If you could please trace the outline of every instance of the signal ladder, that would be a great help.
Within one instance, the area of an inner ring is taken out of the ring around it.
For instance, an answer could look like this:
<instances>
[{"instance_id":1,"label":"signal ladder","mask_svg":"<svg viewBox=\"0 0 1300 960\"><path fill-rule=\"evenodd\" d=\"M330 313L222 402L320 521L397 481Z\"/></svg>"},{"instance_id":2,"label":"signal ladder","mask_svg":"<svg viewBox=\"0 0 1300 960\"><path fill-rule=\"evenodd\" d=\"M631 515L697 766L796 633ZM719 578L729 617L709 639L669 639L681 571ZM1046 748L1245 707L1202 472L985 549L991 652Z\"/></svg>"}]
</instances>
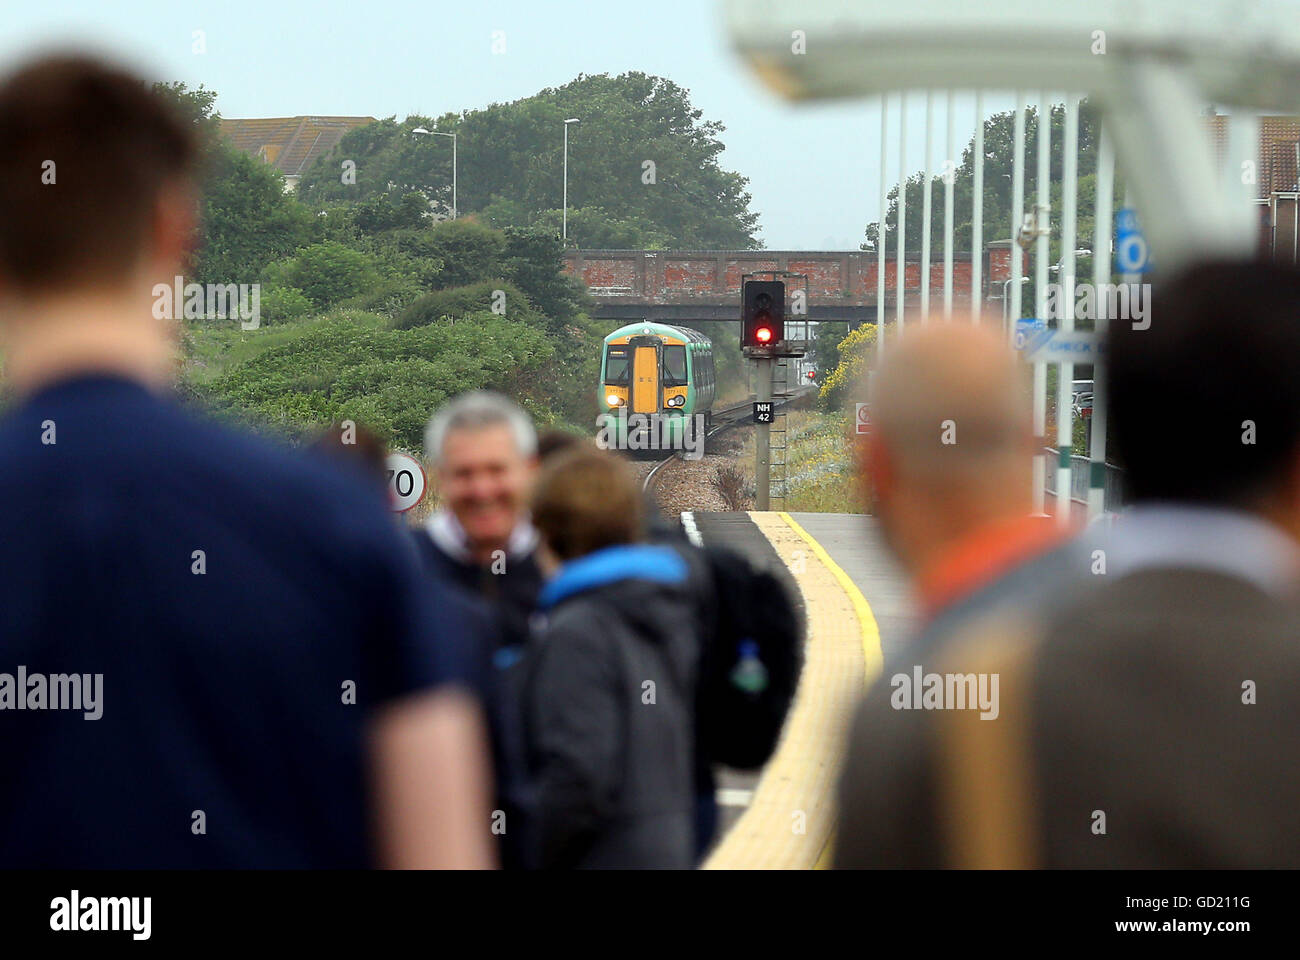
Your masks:
<instances>
[{"instance_id":1,"label":"signal ladder","mask_svg":"<svg viewBox=\"0 0 1300 960\"><path fill-rule=\"evenodd\" d=\"M769 510L784 510L787 488L787 430L784 400L788 400L794 393L790 379L793 368L788 359L782 358L775 362L772 372L773 420L770 427L769 458Z\"/></svg>"}]
</instances>

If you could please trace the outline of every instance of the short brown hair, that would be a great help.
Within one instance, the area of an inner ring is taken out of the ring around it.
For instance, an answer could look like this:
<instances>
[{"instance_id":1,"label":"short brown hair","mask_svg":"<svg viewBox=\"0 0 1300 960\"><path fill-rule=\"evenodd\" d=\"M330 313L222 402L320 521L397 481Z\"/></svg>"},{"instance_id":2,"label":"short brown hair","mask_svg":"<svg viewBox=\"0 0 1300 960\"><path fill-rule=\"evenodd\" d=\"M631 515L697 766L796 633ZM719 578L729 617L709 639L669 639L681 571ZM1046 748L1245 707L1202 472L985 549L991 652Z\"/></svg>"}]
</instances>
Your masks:
<instances>
[{"instance_id":1,"label":"short brown hair","mask_svg":"<svg viewBox=\"0 0 1300 960\"><path fill-rule=\"evenodd\" d=\"M562 560L570 560L606 547L630 543L641 539L644 527L644 506L640 490L629 464L617 454L584 446L557 454L543 465L533 492L532 519L540 534L554 554Z\"/></svg>"},{"instance_id":2,"label":"short brown hair","mask_svg":"<svg viewBox=\"0 0 1300 960\"><path fill-rule=\"evenodd\" d=\"M25 64L0 84L0 271L4 278L22 291L47 291L57 287L113 282L134 266L147 241L155 203L166 182L193 178L198 152L196 133L174 108L129 72L83 55L52 55Z\"/></svg>"},{"instance_id":3,"label":"short brown hair","mask_svg":"<svg viewBox=\"0 0 1300 960\"><path fill-rule=\"evenodd\" d=\"M544 462L560 454L578 448L594 447L594 441L570 432L556 429L550 429L538 435L537 452L540 461Z\"/></svg>"},{"instance_id":4,"label":"short brown hair","mask_svg":"<svg viewBox=\"0 0 1300 960\"><path fill-rule=\"evenodd\" d=\"M361 425L353 425L352 436L347 438L343 424L336 424L323 432L311 443L309 448L328 457L351 462L372 476L383 486L387 485L387 465L388 451L385 443L376 433Z\"/></svg>"}]
</instances>

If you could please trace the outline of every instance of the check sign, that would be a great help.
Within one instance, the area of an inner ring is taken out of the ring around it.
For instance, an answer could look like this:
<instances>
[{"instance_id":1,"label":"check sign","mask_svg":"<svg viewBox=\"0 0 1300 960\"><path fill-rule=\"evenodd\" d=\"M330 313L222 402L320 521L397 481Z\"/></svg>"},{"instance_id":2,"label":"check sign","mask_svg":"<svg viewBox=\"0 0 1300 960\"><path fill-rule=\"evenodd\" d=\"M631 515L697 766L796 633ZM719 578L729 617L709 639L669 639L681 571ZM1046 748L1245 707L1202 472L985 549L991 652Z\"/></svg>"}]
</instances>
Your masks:
<instances>
[{"instance_id":1,"label":"check sign","mask_svg":"<svg viewBox=\"0 0 1300 960\"><path fill-rule=\"evenodd\" d=\"M755 401L753 405L753 422L758 423L765 423L769 424L773 422L773 402L759 402Z\"/></svg>"},{"instance_id":2,"label":"check sign","mask_svg":"<svg viewBox=\"0 0 1300 960\"><path fill-rule=\"evenodd\" d=\"M1051 330L1049 336L1029 345L1022 353L1022 357L1025 361L1036 364L1049 364L1066 362L1075 363L1093 363L1105 356L1105 343L1099 340L1095 332L1089 331L1071 331Z\"/></svg>"}]
</instances>

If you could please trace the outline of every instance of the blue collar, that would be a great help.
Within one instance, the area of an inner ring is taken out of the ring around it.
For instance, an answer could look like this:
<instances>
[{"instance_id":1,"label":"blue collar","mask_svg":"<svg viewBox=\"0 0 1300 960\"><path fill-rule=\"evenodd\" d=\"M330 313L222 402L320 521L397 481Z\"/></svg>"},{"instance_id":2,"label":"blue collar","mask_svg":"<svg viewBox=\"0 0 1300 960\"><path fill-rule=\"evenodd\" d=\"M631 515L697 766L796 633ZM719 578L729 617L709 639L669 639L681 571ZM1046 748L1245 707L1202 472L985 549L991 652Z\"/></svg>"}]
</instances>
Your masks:
<instances>
[{"instance_id":1,"label":"blue collar","mask_svg":"<svg viewBox=\"0 0 1300 960\"><path fill-rule=\"evenodd\" d=\"M633 544L605 548L565 564L558 573L543 589L539 598L540 609L549 609L565 598L608 584L624 580L641 580L677 585L686 581L687 569L685 561L674 549L663 546Z\"/></svg>"}]
</instances>

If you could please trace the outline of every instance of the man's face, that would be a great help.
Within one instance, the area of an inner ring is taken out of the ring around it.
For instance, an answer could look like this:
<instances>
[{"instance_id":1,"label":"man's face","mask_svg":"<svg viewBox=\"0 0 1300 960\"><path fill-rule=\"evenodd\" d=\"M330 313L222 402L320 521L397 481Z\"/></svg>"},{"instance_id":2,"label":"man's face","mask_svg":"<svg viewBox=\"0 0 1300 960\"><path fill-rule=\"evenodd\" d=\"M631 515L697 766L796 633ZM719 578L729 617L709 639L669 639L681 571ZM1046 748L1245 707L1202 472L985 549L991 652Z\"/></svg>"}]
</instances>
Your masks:
<instances>
[{"instance_id":1,"label":"man's face","mask_svg":"<svg viewBox=\"0 0 1300 960\"><path fill-rule=\"evenodd\" d=\"M536 461L521 455L509 426L501 425L472 430L453 430L446 435L437 472L439 488L444 502L462 526L474 548L501 547L524 514Z\"/></svg>"}]
</instances>

